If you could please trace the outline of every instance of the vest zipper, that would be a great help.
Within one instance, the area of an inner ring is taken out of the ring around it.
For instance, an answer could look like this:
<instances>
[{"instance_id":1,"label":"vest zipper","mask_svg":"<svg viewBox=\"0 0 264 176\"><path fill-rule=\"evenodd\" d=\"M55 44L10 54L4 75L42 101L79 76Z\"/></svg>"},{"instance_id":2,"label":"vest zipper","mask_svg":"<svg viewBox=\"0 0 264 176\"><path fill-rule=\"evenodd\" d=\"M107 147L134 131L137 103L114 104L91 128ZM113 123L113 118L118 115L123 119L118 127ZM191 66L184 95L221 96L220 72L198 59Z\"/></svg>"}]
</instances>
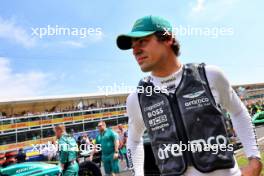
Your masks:
<instances>
[{"instance_id":1,"label":"vest zipper","mask_svg":"<svg viewBox=\"0 0 264 176\"><path fill-rule=\"evenodd\" d=\"M187 145L187 150L188 148L188 140L189 140L187 136L184 128L184 124L182 118L182 117L179 111L179 107L176 95L176 92L172 94L170 93L168 98L170 103L170 105L172 109L172 115L173 113L176 128L180 141L182 141L183 144ZM189 152L188 150L182 152L184 157L186 166L184 167L191 166L192 164L192 157ZM173 104L175 104L177 108L177 111L174 107Z\"/></svg>"}]
</instances>

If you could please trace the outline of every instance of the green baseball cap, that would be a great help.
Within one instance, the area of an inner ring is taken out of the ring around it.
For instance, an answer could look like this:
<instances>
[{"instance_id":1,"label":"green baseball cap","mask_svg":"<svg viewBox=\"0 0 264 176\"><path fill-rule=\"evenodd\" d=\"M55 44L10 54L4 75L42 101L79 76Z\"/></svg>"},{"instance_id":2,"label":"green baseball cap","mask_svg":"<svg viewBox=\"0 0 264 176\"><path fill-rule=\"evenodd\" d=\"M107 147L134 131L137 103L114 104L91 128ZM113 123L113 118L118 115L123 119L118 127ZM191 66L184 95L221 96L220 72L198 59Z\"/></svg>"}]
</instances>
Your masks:
<instances>
[{"instance_id":1,"label":"green baseball cap","mask_svg":"<svg viewBox=\"0 0 264 176\"><path fill-rule=\"evenodd\" d=\"M136 21L133 26L132 31L127 34L123 34L118 36L117 39L117 45L120 49L124 50L131 49L132 42L132 38L139 38L148 36L158 31L165 31L172 32L172 27L170 23L168 21L161 17L157 16L153 16L149 15L151 16L146 16L141 18L137 20Z\"/></svg>"}]
</instances>

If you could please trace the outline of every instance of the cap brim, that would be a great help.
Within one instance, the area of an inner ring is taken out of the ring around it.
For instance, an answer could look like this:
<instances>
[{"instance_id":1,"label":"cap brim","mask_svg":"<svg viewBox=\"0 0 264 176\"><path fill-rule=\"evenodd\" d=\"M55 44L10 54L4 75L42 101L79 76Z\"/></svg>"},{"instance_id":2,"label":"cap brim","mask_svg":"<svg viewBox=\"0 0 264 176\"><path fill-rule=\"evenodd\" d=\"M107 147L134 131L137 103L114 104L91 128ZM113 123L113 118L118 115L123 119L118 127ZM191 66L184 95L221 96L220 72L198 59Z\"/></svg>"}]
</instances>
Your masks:
<instances>
[{"instance_id":1,"label":"cap brim","mask_svg":"<svg viewBox=\"0 0 264 176\"><path fill-rule=\"evenodd\" d=\"M138 38L145 37L154 33L156 32L154 31L134 31L136 32L131 32L127 34L121 35L120 34L117 38L117 42L116 40L118 48L122 49L123 50L131 49L132 42L132 38Z\"/></svg>"}]
</instances>

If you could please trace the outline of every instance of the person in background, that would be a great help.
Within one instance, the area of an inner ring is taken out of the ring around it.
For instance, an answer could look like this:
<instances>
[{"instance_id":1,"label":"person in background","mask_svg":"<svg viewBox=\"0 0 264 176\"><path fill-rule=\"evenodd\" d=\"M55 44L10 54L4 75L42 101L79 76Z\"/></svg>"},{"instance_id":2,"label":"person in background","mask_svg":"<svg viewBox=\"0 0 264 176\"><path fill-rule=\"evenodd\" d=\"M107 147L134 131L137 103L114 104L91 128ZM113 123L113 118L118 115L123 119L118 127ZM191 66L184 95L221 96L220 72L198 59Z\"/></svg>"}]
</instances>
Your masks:
<instances>
[{"instance_id":1,"label":"person in background","mask_svg":"<svg viewBox=\"0 0 264 176\"><path fill-rule=\"evenodd\" d=\"M55 132L55 134L58 140L59 160L60 161L63 172L63 176L76 176L78 175L79 167L77 162L76 161L77 157L77 153L78 147L76 142L74 138L66 133L65 126L63 125L57 125L54 130Z\"/></svg>"},{"instance_id":2,"label":"person in background","mask_svg":"<svg viewBox=\"0 0 264 176\"><path fill-rule=\"evenodd\" d=\"M26 155L23 149L24 148L20 148L16 157L17 163L25 162L26 160Z\"/></svg>"},{"instance_id":3,"label":"person in background","mask_svg":"<svg viewBox=\"0 0 264 176\"><path fill-rule=\"evenodd\" d=\"M118 135L111 129L106 127L106 125L104 121L100 121L97 126L99 130L100 134L96 137L96 144L100 144L101 146L102 155L102 159L104 167L105 173L107 175L114 175L119 173L120 172L118 156L118 150L119 144ZM90 157L91 162L93 158L93 156L96 151L94 149L94 151Z\"/></svg>"},{"instance_id":4,"label":"person in background","mask_svg":"<svg viewBox=\"0 0 264 176\"><path fill-rule=\"evenodd\" d=\"M89 137L85 132L82 137L82 142L80 143L87 145L87 146L90 145L91 142L90 141Z\"/></svg>"},{"instance_id":5,"label":"person in background","mask_svg":"<svg viewBox=\"0 0 264 176\"><path fill-rule=\"evenodd\" d=\"M119 124L118 126L119 132L118 130L119 136L119 151L120 157L123 162L124 158L126 162L126 167L129 168L129 165L127 155L127 151L126 146L127 140L128 134L127 136L127 131L125 131L122 124Z\"/></svg>"},{"instance_id":6,"label":"person in background","mask_svg":"<svg viewBox=\"0 0 264 176\"><path fill-rule=\"evenodd\" d=\"M58 153L57 146L58 145L55 140L52 140L51 145L51 147L49 147L49 151L48 160L51 161L56 161L57 159L58 154L57 156Z\"/></svg>"}]
</instances>

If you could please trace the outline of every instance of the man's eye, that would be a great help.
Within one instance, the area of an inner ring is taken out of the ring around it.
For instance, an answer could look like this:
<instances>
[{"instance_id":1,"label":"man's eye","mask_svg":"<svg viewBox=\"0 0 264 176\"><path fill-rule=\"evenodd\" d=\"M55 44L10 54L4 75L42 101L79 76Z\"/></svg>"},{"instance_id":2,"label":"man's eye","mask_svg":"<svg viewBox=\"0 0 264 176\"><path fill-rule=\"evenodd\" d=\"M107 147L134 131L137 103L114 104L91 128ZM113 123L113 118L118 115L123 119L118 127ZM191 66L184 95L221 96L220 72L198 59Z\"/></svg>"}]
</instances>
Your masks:
<instances>
[{"instance_id":1,"label":"man's eye","mask_svg":"<svg viewBox=\"0 0 264 176\"><path fill-rule=\"evenodd\" d=\"M141 40L140 43L142 45L146 43L146 40Z\"/></svg>"}]
</instances>

